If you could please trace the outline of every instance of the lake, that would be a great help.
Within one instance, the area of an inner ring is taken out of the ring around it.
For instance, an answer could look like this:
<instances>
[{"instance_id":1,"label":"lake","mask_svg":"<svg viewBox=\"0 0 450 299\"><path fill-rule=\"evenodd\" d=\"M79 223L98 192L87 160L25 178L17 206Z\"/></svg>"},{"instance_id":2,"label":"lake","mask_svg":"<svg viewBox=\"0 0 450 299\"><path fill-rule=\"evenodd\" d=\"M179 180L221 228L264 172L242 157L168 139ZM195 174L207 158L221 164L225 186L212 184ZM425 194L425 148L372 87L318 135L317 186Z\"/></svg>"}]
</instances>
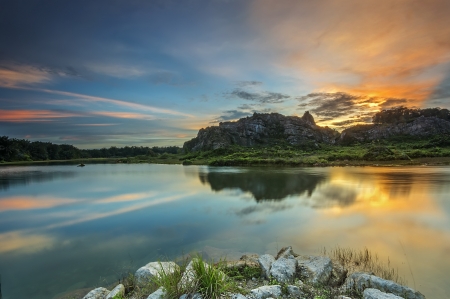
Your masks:
<instances>
[{"instance_id":1,"label":"lake","mask_svg":"<svg viewBox=\"0 0 450 299\"><path fill-rule=\"evenodd\" d=\"M268 253L274 254L283 246L292 245L295 252L302 254L317 254L324 248L331 249L336 246L360 249L366 247L379 256L381 260L390 260L412 287L420 291L429 299L450 298L450 167L362 167L306 168L257 168L135 164L90 164L85 167L70 165L36 166L0 166L0 270L3 299L32 298L55 298L68 291L107 285L115 282L128 271L134 271L151 261L172 259L197 250L212 258L236 256L243 252Z\"/></svg>"}]
</instances>

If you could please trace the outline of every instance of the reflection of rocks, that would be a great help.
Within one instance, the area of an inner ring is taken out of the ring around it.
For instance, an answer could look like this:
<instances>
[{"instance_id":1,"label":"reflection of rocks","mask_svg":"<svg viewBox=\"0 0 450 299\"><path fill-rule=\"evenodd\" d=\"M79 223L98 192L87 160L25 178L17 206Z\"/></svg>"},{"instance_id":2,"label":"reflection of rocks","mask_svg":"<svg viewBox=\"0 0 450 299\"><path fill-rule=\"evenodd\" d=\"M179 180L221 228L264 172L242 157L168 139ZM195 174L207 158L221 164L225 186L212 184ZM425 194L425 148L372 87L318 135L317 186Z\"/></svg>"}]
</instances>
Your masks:
<instances>
[{"instance_id":1,"label":"reflection of rocks","mask_svg":"<svg viewBox=\"0 0 450 299\"><path fill-rule=\"evenodd\" d=\"M292 195L300 195L306 192L308 196L311 196L317 186L325 181L325 175L319 174L313 174L308 172L298 171L291 173L285 172L261 171L250 170L247 172L234 172L230 173L224 172L216 172L212 171L207 173L200 173L199 177L202 183L206 183L210 184L212 190L217 191L221 191L225 189L239 189L245 192L250 192L257 201L268 200L280 200Z\"/></svg>"}]
</instances>

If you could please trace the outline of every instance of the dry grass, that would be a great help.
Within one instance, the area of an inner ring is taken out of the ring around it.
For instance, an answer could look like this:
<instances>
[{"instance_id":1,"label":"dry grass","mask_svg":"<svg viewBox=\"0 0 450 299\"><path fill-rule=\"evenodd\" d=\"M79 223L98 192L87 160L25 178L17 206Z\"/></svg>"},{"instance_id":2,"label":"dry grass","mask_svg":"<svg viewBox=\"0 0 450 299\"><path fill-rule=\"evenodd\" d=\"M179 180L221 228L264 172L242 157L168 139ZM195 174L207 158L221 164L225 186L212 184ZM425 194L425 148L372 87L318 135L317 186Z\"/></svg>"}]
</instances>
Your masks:
<instances>
[{"instance_id":1,"label":"dry grass","mask_svg":"<svg viewBox=\"0 0 450 299\"><path fill-rule=\"evenodd\" d=\"M384 262L380 260L377 254L372 254L369 249L365 248L361 250L357 250L349 248L336 247L336 248L327 251L324 247L322 254L329 256L332 260L341 263L349 272L349 274L356 272L365 272L372 273L377 276L387 280L391 280L402 285L406 285L406 280L400 276L397 269L392 267L389 258Z\"/></svg>"}]
</instances>

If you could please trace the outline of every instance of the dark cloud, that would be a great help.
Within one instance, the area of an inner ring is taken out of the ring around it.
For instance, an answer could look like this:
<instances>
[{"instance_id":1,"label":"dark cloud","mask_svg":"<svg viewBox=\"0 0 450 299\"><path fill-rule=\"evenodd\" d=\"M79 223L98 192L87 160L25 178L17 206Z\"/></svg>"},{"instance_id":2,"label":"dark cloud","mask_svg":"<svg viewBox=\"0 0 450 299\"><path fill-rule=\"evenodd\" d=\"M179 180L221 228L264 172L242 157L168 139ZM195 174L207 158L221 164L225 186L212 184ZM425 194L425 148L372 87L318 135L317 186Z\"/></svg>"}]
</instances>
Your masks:
<instances>
[{"instance_id":1,"label":"dark cloud","mask_svg":"<svg viewBox=\"0 0 450 299\"><path fill-rule=\"evenodd\" d=\"M361 98L362 97L341 92L335 93L312 93L305 96L298 98L302 102L308 102L306 103L300 103L301 107L306 107L305 104L309 106L314 106L316 107L310 110L320 116L329 117L334 118L346 115L356 111L357 109L356 105Z\"/></svg>"},{"instance_id":2,"label":"dark cloud","mask_svg":"<svg viewBox=\"0 0 450 299\"><path fill-rule=\"evenodd\" d=\"M359 122L361 121L358 119L350 119L348 120L343 121L335 122L330 123L335 126L339 126L340 127L345 126Z\"/></svg>"},{"instance_id":3,"label":"dark cloud","mask_svg":"<svg viewBox=\"0 0 450 299\"><path fill-rule=\"evenodd\" d=\"M450 98L450 70L449 70L446 77L444 78L438 86L436 86L431 96L430 97L431 100L436 99L441 99Z\"/></svg>"},{"instance_id":4,"label":"dark cloud","mask_svg":"<svg viewBox=\"0 0 450 299\"><path fill-rule=\"evenodd\" d=\"M226 94L225 96L229 98L237 98L246 100L251 101L253 101L265 104L272 103L283 103L286 99L290 98L290 96L285 94L274 92L249 92L242 89L236 89L231 92Z\"/></svg>"},{"instance_id":5,"label":"dark cloud","mask_svg":"<svg viewBox=\"0 0 450 299\"><path fill-rule=\"evenodd\" d=\"M286 210L291 208L291 206L290 205L280 204L258 204L260 205L255 205L246 207L242 209L235 211L235 214L240 217L248 216L248 215L256 213L261 213L268 214L280 211Z\"/></svg>"},{"instance_id":6,"label":"dark cloud","mask_svg":"<svg viewBox=\"0 0 450 299\"><path fill-rule=\"evenodd\" d=\"M400 106L403 104L409 103L407 99L406 99L388 98L383 103L379 105L382 109L391 108L395 107Z\"/></svg>"},{"instance_id":7,"label":"dark cloud","mask_svg":"<svg viewBox=\"0 0 450 299\"><path fill-rule=\"evenodd\" d=\"M213 121L212 123L215 123L225 121L234 120L251 115L252 113L252 112L236 110L227 110L229 111L224 111L223 114Z\"/></svg>"},{"instance_id":8,"label":"dark cloud","mask_svg":"<svg viewBox=\"0 0 450 299\"><path fill-rule=\"evenodd\" d=\"M263 84L261 81L237 81L235 84L240 87L243 88L241 87L246 87L259 86Z\"/></svg>"}]
</instances>

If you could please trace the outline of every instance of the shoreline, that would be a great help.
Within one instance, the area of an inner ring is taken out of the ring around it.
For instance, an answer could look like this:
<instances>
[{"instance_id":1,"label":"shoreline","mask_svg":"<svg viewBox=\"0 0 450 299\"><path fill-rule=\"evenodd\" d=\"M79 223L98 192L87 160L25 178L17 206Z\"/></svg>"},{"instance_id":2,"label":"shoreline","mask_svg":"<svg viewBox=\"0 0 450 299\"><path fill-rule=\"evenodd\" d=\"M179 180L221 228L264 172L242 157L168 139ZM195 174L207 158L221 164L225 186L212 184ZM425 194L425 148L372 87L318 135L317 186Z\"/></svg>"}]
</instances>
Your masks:
<instances>
[{"instance_id":1,"label":"shoreline","mask_svg":"<svg viewBox=\"0 0 450 299\"><path fill-rule=\"evenodd\" d=\"M62 160L28 161L0 162L0 167L5 166L27 166L50 165L76 165L81 163L88 164L152 164L175 165L181 165L188 166L192 165L201 166L216 166L221 167L231 166L266 167L352 167L392 167L415 166L450 166L450 157L425 157L411 160L397 160L375 161L359 160L337 161L317 163L303 163L295 161L290 161L286 160L280 161L263 161L256 163L245 163L223 160L212 164L205 160L192 161L192 163L186 164L181 159L163 159L137 160L127 160L127 158L94 158L84 159Z\"/></svg>"}]
</instances>

